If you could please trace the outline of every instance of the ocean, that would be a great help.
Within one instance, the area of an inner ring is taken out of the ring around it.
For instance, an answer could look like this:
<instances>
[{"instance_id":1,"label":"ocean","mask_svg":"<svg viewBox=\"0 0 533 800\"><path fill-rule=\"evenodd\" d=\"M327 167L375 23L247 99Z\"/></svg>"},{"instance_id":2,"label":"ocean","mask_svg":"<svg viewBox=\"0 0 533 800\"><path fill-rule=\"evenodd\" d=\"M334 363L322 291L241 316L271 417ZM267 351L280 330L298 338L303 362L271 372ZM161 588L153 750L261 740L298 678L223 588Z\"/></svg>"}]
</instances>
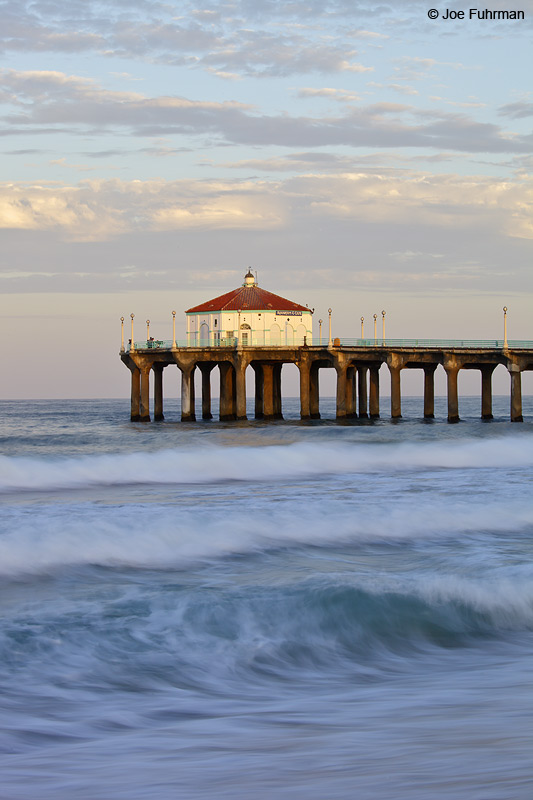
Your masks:
<instances>
[{"instance_id":1,"label":"ocean","mask_svg":"<svg viewBox=\"0 0 533 800\"><path fill-rule=\"evenodd\" d=\"M334 422L334 400L321 401L322 421L299 422L297 400L284 399L284 421L180 423L178 402L166 401L164 423L130 423L128 400L0 402L0 799L5 800L187 800L229 798L236 800L531 800L533 794L532 720L533 716L533 398L524 398L524 424L509 423L509 397L494 398L494 421L481 422L479 398L460 398L461 423L447 424L444 399L437 399L435 421L422 420L422 398L403 398L403 420L390 421L382 399L383 419Z\"/></svg>"}]
</instances>

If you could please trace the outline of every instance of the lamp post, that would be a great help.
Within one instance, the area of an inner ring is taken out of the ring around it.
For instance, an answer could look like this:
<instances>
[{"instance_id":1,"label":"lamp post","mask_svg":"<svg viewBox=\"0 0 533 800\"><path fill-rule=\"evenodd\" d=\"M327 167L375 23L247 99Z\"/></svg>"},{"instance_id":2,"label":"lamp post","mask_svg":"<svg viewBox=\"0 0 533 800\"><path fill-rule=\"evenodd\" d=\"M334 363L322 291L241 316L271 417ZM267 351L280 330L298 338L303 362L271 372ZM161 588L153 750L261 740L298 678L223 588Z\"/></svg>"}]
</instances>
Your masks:
<instances>
[{"instance_id":1,"label":"lamp post","mask_svg":"<svg viewBox=\"0 0 533 800\"><path fill-rule=\"evenodd\" d=\"M329 323L329 332L328 347L332 347L332 318L331 320L332 313L332 309L328 307Z\"/></svg>"},{"instance_id":2,"label":"lamp post","mask_svg":"<svg viewBox=\"0 0 533 800\"><path fill-rule=\"evenodd\" d=\"M121 323L121 352L124 352L124 319L123 315L120 319Z\"/></svg>"},{"instance_id":3,"label":"lamp post","mask_svg":"<svg viewBox=\"0 0 533 800\"><path fill-rule=\"evenodd\" d=\"M508 310L506 306L503 307L504 317L504 340L503 345L504 349L508 349L507 332L507 310Z\"/></svg>"},{"instance_id":4,"label":"lamp post","mask_svg":"<svg viewBox=\"0 0 533 800\"><path fill-rule=\"evenodd\" d=\"M149 341L150 337L150 320L148 319L146 320L147 330L147 342Z\"/></svg>"},{"instance_id":5,"label":"lamp post","mask_svg":"<svg viewBox=\"0 0 533 800\"><path fill-rule=\"evenodd\" d=\"M364 339L364 316L361 316L360 320L361 322L361 339Z\"/></svg>"},{"instance_id":6,"label":"lamp post","mask_svg":"<svg viewBox=\"0 0 533 800\"><path fill-rule=\"evenodd\" d=\"M172 349L176 349L177 346L176 343L175 327L176 311L174 310L172 311L173 323L173 332Z\"/></svg>"},{"instance_id":7,"label":"lamp post","mask_svg":"<svg viewBox=\"0 0 533 800\"><path fill-rule=\"evenodd\" d=\"M322 328L323 320L321 319L319 319L319 345L321 345L322 335Z\"/></svg>"},{"instance_id":8,"label":"lamp post","mask_svg":"<svg viewBox=\"0 0 533 800\"><path fill-rule=\"evenodd\" d=\"M385 318L386 314L385 310L382 310L381 315L382 313L382 343L384 346L385 342Z\"/></svg>"},{"instance_id":9,"label":"lamp post","mask_svg":"<svg viewBox=\"0 0 533 800\"><path fill-rule=\"evenodd\" d=\"M377 341L377 314L375 313L373 314L374 326L374 342L376 345Z\"/></svg>"},{"instance_id":10,"label":"lamp post","mask_svg":"<svg viewBox=\"0 0 533 800\"><path fill-rule=\"evenodd\" d=\"M131 335L130 348L130 352L134 351L135 347L134 338L134 323L133 321L135 316L134 313L130 313L131 325Z\"/></svg>"}]
</instances>

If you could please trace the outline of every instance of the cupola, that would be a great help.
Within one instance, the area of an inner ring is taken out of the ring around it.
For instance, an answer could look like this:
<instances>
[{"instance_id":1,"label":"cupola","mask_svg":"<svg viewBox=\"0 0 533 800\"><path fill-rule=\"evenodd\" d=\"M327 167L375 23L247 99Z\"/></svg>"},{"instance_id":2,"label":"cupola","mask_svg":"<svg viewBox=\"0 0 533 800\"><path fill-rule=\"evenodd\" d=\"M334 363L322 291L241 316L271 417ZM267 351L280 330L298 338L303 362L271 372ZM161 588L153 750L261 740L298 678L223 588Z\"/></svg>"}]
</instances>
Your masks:
<instances>
[{"instance_id":1,"label":"cupola","mask_svg":"<svg viewBox=\"0 0 533 800\"><path fill-rule=\"evenodd\" d=\"M256 282L255 277L252 272L250 267L247 273L244 278L244 282L243 286L249 287L257 285L256 284Z\"/></svg>"}]
</instances>

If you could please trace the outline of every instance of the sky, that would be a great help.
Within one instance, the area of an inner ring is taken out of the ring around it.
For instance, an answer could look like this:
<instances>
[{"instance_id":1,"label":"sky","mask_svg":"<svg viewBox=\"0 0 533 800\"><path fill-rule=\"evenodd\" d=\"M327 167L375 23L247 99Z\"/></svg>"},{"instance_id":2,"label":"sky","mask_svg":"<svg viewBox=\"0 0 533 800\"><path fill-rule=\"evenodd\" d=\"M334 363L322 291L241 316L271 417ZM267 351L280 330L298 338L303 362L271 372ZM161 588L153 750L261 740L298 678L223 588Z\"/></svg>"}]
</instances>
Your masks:
<instances>
[{"instance_id":1,"label":"sky","mask_svg":"<svg viewBox=\"0 0 533 800\"><path fill-rule=\"evenodd\" d=\"M334 336L358 337L361 318L386 310L389 338L503 338L503 305L508 306L508 338L533 340L532 294L533 188L533 0L499 0L497 10L522 11L525 19L479 19L486 7L408 0L372 4L358 0L235 0L192 3L143 0L0 0L0 238L1 336L4 371L0 398L128 397L130 372L119 361L120 317L134 313L139 336L148 318L155 338L171 338L173 309L177 310L177 336L183 335L185 309L239 286L248 267L257 270L260 286L315 309L315 328L331 306ZM418 370L405 379L412 394L423 390ZM495 391L508 392L508 374L498 367ZM464 391L476 393L480 376L465 376Z\"/></svg>"}]
</instances>

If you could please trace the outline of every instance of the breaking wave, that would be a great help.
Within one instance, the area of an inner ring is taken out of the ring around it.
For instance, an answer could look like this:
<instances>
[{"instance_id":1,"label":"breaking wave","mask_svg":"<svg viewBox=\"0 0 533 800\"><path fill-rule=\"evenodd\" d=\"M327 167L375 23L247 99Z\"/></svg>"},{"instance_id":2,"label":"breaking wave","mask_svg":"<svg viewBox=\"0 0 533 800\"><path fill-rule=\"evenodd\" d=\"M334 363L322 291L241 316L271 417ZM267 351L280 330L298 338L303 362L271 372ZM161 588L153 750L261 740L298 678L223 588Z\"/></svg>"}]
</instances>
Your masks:
<instances>
[{"instance_id":1,"label":"breaking wave","mask_svg":"<svg viewBox=\"0 0 533 800\"><path fill-rule=\"evenodd\" d=\"M85 487L163 484L206 484L224 481L264 481L328 475L431 469L513 468L533 466L533 436L523 435L486 440L472 439L434 443L378 444L340 443L299 443L258 447L233 447L211 446L118 454L46 459L0 456L0 492L17 491L42 491Z\"/></svg>"},{"instance_id":2,"label":"breaking wave","mask_svg":"<svg viewBox=\"0 0 533 800\"><path fill-rule=\"evenodd\" d=\"M258 504L252 515L246 507L233 507L231 502L222 506L199 506L191 509L172 504L67 505L59 507L33 506L21 511L16 505L4 514L0 534L0 574L12 578L25 574L50 573L65 567L93 565L116 568L182 569L196 563L238 555L249 555L287 548L374 545L454 540L489 532L498 535L533 530L533 505L526 502L509 504L480 498L451 503L446 498L387 505L363 503L356 507L340 504L335 509L318 497L295 505L289 501L279 502L273 509L268 502L262 507Z\"/></svg>"}]
</instances>

